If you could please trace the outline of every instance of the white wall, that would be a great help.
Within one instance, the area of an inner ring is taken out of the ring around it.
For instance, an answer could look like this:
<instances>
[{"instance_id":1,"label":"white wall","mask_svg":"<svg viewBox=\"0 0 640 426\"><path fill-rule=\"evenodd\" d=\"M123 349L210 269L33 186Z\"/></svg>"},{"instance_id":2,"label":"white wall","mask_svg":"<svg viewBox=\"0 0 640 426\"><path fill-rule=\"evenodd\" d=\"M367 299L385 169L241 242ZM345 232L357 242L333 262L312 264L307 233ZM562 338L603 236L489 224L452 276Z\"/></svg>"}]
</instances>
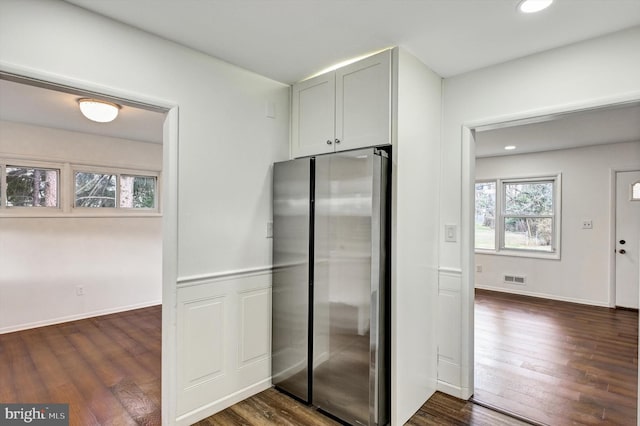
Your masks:
<instances>
[{"instance_id":1,"label":"white wall","mask_svg":"<svg viewBox=\"0 0 640 426\"><path fill-rule=\"evenodd\" d=\"M486 124L555 112L567 111L580 107L607 104L622 99L640 98L640 48L640 27L542 53L444 80L441 208L440 229L447 223L458 224L461 228L460 239L455 243L445 243L441 237L440 250L440 268L452 271L455 276L448 281L452 289L447 301L450 309L443 311L438 322L442 324L460 323L462 327L450 329L440 335L441 356L448 357L450 368L445 372L439 369L439 385L449 392L466 398L473 393L473 271L474 258L471 249L473 225L473 197L472 184L475 174L473 168L473 140L465 125Z\"/></svg>"},{"instance_id":2,"label":"white wall","mask_svg":"<svg viewBox=\"0 0 640 426\"><path fill-rule=\"evenodd\" d=\"M561 260L539 259L497 255L476 254L476 265L482 265L482 273L475 272L475 287L602 306L613 306L615 301L610 300L610 223L616 219L611 217L611 189L610 178L611 170L635 166L640 162L640 142L603 145L539 153L476 159L476 176L478 180L504 178L562 174ZM526 276L526 286L503 283L504 273ZM582 222L585 218L593 221L593 229L582 229Z\"/></svg>"},{"instance_id":3,"label":"white wall","mask_svg":"<svg viewBox=\"0 0 640 426\"><path fill-rule=\"evenodd\" d=\"M288 87L205 55L62 2L38 0L8 0L0 2L0 68L160 105L179 107L170 114L169 131L177 134L178 144L165 143L165 164L177 163L177 177L168 177L169 193L179 197L165 199L165 213L177 208L177 235L174 239L172 213L163 226L165 254L172 253L171 246L177 242L177 274L173 274L175 259L169 256L162 257L165 268L163 302L163 423L191 423L270 385L270 365L268 344L253 345L252 336L269 343L269 328L259 326L270 322L270 240L265 238L267 221L271 218L271 163L288 158ZM199 351L210 356L190 357L177 353L177 341L186 342L187 353ZM274 103L276 119L265 117L267 103ZM228 339L220 346L220 332ZM164 166L165 176L174 169ZM177 187L171 187L172 178L177 180Z\"/></svg>"},{"instance_id":4,"label":"white wall","mask_svg":"<svg viewBox=\"0 0 640 426\"><path fill-rule=\"evenodd\" d=\"M436 390L437 365L436 318L438 247L438 209L433 206L439 196L439 166L441 99L441 78L405 50L399 48L397 60L397 79L398 95L396 136L393 161L392 264L392 424L403 425Z\"/></svg>"},{"instance_id":5,"label":"white wall","mask_svg":"<svg viewBox=\"0 0 640 426\"><path fill-rule=\"evenodd\" d=\"M161 267L162 230L160 214L132 217L110 217L90 218L76 212L67 214L61 211L47 214L40 211L38 217L11 217L12 212L0 211L0 296L0 332L12 331L161 303L162 285ZM162 163L162 145L121 139L110 138L4 121L0 121L0 159L49 161L60 163L69 162L80 165L95 165L160 172ZM77 297L75 288L83 285L85 294ZM68 187L73 183L68 181L63 182Z\"/></svg>"}]
</instances>

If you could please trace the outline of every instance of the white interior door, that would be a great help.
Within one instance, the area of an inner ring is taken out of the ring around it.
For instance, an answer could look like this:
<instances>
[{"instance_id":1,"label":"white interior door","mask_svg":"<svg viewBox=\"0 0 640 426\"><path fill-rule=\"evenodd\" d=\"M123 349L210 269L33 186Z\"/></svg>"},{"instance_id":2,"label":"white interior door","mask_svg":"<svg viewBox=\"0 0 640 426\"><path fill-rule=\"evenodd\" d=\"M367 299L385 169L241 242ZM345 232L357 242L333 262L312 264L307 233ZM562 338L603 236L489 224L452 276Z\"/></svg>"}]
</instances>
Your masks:
<instances>
[{"instance_id":1,"label":"white interior door","mask_svg":"<svg viewBox=\"0 0 640 426\"><path fill-rule=\"evenodd\" d=\"M616 253L615 259L616 269L616 306L631 308L639 308L639 283L640 279L639 258L640 234L640 171L633 171L616 173Z\"/></svg>"}]
</instances>

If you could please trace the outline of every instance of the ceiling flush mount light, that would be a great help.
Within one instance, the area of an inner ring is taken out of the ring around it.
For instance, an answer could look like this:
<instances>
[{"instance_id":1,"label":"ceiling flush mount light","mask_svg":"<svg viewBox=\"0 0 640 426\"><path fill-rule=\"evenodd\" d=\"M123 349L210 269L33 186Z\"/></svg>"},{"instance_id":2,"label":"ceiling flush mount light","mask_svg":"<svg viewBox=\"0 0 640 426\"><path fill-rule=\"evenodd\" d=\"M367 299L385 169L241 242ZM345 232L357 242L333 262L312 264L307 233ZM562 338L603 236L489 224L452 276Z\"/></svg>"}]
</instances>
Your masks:
<instances>
[{"instance_id":1,"label":"ceiling flush mount light","mask_svg":"<svg viewBox=\"0 0 640 426\"><path fill-rule=\"evenodd\" d=\"M78 99L79 106L82 113L85 117L93 121L102 123L111 122L117 117L120 107L119 105L110 102L94 99L86 98Z\"/></svg>"},{"instance_id":2,"label":"ceiling flush mount light","mask_svg":"<svg viewBox=\"0 0 640 426\"><path fill-rule=\"evenodd\" d=\"M504 149L507 150L515 150L516 148L516 146L512 145L507 145L509 146L505 146Z\"/></svg>"},{"instance_id":3,"label":"ceiling flush mount light","mask_svg":"<svg viewBox=\"0 0 640 426\"><path fill-rule=\"evenodd\" d=\"M518 5L518 11L525 13L533 13L538 12L548 7L552 4L553 0L522 0Z\"/></svg>"}]
</instances>

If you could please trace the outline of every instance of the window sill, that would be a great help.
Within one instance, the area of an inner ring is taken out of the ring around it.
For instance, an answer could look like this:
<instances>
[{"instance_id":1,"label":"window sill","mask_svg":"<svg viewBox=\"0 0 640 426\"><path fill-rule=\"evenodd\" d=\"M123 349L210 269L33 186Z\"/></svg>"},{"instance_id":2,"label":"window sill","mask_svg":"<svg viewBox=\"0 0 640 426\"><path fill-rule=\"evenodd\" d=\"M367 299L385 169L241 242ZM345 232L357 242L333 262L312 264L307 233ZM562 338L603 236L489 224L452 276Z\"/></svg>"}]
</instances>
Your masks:
<instances>
[{"instance_id":1,"label":"window sill","mask_svg":"<svg viewBox=\"0 0 640 426\"><path fill-rule=\"evenodd\" d=\"M561 260L560 251L550 252L522 251L510 250L499 250L501 251L488 250L476 249L475 254L483 255L502 256L512 257L527 258L535 259L552 260Z\"/></svg>"}]
</instances>

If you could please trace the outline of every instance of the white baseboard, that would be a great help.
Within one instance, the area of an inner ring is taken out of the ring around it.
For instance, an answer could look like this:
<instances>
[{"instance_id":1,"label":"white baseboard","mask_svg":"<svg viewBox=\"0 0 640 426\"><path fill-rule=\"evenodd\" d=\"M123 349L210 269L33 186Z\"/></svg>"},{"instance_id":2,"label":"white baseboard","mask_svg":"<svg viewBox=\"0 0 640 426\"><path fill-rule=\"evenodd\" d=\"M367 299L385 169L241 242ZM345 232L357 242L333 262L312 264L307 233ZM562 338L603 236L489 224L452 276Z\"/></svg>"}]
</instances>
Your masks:
<instances>
[{"instance_id":1,"label":"white baseboard","mask_svg":"<svg viewBox=\"0 0 640 426\"><path fill-rule=\"evenodd\" d=\"M461 399L466 399L463 394L463 390L462 388L443 381L438 380L436 390L455 397Z\"/></svg>"},{"instance_id":2,"label":"white baseboard","mask_svg":"<svg viewBox=\"0 0 640 426\"><path fill-rule=\"evenodd\" d=\"M7 327L0 328L0 334L2 334L19 331L52 325L79 320L105 315L128 311L162 304L162 300L155 300L131 305L123 306L88 312L62 317L61 317L34 322L29 323L12 325Z\"/></svg>"},{"instance_id":3,"label":"white baseboard","mask_svg":"<svg viewBox=\"0 0 640 426\"><path fill-rule=\"evenodd\" d=\"M476 284L475 288L480 289L507 293L548 299L568 302L587 305L610 308L609 304L601 302L590 300L567 297L550 294L526 291L526 290L513 289L502 287L498 287Z\"/></svg>"},{"instance_id":4,"label":"white baseboard","mask_svg":"<svg viewBox=\"0 0 640 426\"><path fill-rule=\"evenodd\" d=\"M183 425L187 426L206 418L231 406L241 401L267 389L271 387L271 379L270 377L257 383L240 390L232 394L192 411L178 417L176 420L175 424L179 426Z\"/></svg>"}]
</instances>

